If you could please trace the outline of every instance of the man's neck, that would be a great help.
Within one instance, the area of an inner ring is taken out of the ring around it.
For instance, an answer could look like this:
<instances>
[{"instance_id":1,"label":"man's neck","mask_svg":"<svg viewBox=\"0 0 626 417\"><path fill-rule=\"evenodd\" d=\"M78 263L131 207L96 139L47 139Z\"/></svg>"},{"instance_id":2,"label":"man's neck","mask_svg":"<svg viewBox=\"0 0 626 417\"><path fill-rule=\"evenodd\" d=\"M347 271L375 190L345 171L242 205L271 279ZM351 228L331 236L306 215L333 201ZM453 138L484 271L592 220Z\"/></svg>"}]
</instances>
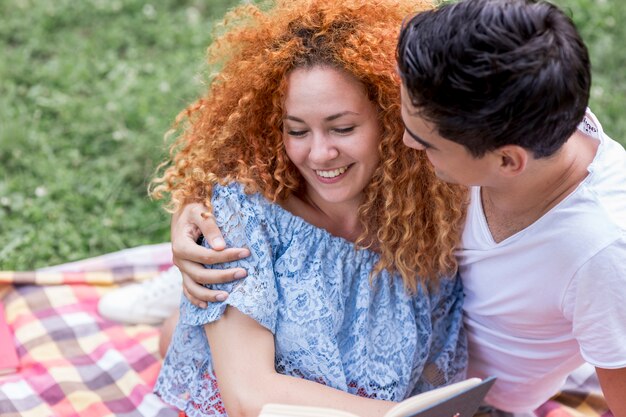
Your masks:
<instances>
[{"instance_id":1,"label":"man's neck","mask_svg":"<svg viewBox=\"0 0 626 417\"><path fill-rule=\"evenodd\" d=\"M485 186L481 188L481 200L486 219L493 238L496 242L500 242L526 228L543 216L573 192L588 174L587 169L595 156L599 142L577 131L556 154L548 158L532 160L525 171L519 175L496 186Z\"/></svg>"}]
</instances>

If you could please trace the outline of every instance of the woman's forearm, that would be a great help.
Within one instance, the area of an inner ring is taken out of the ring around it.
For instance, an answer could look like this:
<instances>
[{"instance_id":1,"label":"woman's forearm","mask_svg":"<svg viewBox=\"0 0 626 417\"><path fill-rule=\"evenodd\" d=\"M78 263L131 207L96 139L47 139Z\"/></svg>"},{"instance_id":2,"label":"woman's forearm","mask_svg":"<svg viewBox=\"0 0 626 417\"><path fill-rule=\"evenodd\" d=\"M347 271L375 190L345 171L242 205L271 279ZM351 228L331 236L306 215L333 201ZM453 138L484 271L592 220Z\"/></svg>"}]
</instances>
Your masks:
<instances>
[{"instance_id":1,"label":"woman's forearm","mask_svg":"<svg viewBox=\"0 0 626 417\"><path fill-rule=\"evenodd\" d=\"M270 402L333 408L349 411L362 417L381 417L385 411L393 406L393 402L364 398L314 382L295 377L279 374L275 371L274 360L275 356L273 335L251 318L239 312L236 308L228 307L221 319L205 326L221 397L229 417L257 417L263 405Z\"/></svg>"},{"instance_id":2,"label":"woman's forearm","mask_svg":"<svg viewBox=\"0 0 626 417\"><path fill-rule=\"evenodd\" d=\"M268 376L266 382L258 391L260 405L255 415L259 412L263 404L270 402L332 408L338 409L356 414L362 417L382 417L386 411L393 407L396 403L357 396L319 383L295 377L275 373Z\"/></svg>"}]
</instances>

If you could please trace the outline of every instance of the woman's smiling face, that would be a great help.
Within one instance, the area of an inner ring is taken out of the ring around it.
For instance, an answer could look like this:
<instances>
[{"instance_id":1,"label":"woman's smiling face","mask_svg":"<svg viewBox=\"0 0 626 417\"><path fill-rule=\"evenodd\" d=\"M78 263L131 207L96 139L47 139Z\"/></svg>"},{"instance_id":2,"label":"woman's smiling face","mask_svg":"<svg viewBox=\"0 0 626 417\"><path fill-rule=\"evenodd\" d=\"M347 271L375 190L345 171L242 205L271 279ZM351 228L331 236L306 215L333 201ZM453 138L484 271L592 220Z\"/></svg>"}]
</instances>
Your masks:
<instances>
[{"instance_id":1,"label":"woman's smiling face","mask_svg":"<svg viewBox=\"0 0 626 417\"><path fill-rule=\"evenodd\" d=\"M293 70L288 77L288 87L284 106L283 133L287 155L306 181L307 196L320 207L329 203L355 203L357 208L362 201L363 193L379 164L378 146L381 139L381 131L376 106L368 99L364 86L345 72L334 68L317 66L312 68L301 68Z\"/></svg>"}]
</instances>

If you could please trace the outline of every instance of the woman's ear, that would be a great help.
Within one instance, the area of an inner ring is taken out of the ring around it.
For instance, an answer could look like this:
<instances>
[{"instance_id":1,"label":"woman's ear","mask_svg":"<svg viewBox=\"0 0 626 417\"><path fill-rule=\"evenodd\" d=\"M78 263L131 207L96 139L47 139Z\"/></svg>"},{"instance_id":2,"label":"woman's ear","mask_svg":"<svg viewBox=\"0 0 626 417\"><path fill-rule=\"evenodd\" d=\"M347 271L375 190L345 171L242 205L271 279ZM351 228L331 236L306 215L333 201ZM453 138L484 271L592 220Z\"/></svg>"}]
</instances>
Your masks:
<instances>
[{"instance_id":1,"label":"woman's ear","mask_svg":"<svg viewBox=\"0 0 626 417\"><path fill-rule=\"evenodd\" d=\"M530 156L527 150L517 145L506 145L495 150L495 153L499 159L499 169L503 175L510 176L515 176L520 174L526 169Z\"/></svg>"}]
</instances>

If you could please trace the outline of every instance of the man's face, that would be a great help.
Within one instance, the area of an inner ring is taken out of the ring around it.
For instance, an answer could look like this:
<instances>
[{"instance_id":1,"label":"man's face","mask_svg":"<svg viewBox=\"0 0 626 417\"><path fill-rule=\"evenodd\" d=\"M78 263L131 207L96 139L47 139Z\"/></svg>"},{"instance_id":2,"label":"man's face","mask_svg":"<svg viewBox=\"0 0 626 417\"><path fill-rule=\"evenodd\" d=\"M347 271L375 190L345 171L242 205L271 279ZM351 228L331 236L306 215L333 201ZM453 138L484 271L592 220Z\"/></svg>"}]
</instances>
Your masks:
<instances>
[{"instance_id":1,"label":"man's face","mask_svg":"<svg viewBox=\"0 0 626 417\"><path fill-rule=\"evenodd\" d=\"M455 142L445 139L439 135L433 125L422 118L412 104L403 84L401 90L401 107L402 117L405 127L403 139L404 144L411 148L426 152L427 157L434 167L437 176L447 182L465 185L484 185L489 178L491 163L489 153L480 158L473 157L465 147Z\"/></svg>"}]
</instances>

